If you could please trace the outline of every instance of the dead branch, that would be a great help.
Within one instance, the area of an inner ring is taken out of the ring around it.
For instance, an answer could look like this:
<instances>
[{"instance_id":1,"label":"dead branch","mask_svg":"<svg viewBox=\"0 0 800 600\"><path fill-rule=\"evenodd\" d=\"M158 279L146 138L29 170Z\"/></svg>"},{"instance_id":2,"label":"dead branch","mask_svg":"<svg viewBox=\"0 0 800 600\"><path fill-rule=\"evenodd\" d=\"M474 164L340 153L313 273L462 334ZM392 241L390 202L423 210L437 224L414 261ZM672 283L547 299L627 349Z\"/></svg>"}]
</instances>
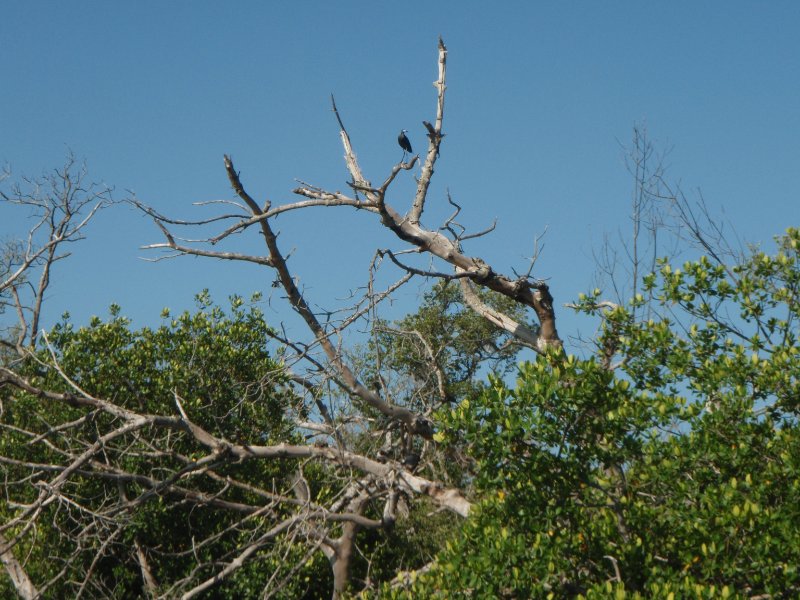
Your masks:
<instances>
[{"instance_id":1,"label":"dead branch","mask_svg":"<svg viewBox=\"0 0 800 600\"><path fill-rule=\"evenodd\" d=\"M266 336L280 342L280 366L272 368L255 385L289 390L290 400L280 416L292 435L239 435L239 428L218 427L195 414L192 396L172 387L172 404L147 412L147 397L139 405L101 394L60 364L58 354L27 353L26 364L60 379L58 387L48 387L6 365L0 365L0 388L13 399L35 397L43 405L76 409L65 421L5 429L36 449L45 449L48 459L0 457L0 463L14 473L12 489L35 489L34 496L8 494L11 518L0 527L10 539L1 546L9 552L36 528L50 509L63 511L87 527L81 532L58 532L72 549L58 577L64 577L74 560L88 565L73 582L78 594L111 593L95 581L97 565L111 555L137 513L156 500L191 509L223 511L230 517L221 528L191 542L191 547L166 550L136 539L123 551L140 574L144 592L151 596L194 598L204 594L266 551L278 556L277 543L302 543L312 552L318 549L331 561L335 598L347 588L359 530L389 529L403 515L407 498L424 496L441 509L466 517L473 506L463 491L432 475L429 454L436 452L430 402L415 411L421 393L397 394L380 356L366 366L359 353L343 351L345 333L366 323L363 330L377 332L382 325L377 308L414 277L461 281L464 303L490 322L540 352L562 345L555 327L553 299L546 284L530 276L506 277L461 247L464 242L490 234L496 225L472 234L456 221L462 208L446 196L455 211L439 229L426 229L421 223L443 137L447 48L439 39L435 122L423 121L429 142L425 155L393 165L378 188L363 173L333 96L330 103L338 123L350 188L345 194L302 183L294 191L296 201L278 204L256 202L227 154L223 164L233 192L232 199L206 201L222 214L194 220L173 219L133 199L132 204L155 221L163 239L142 248L167 251L160 258L184 255L248 262L272 269L269 279L302 320L307 334L293 340L281 324ZM274 217L316 207L362 209L403 243L401 250L378 250L372 259L368 286L354 288L342 306L320 308L301 286L279 244ZM52 265L66 255L61 244L80 238L82 228L99 207L70 200L61 209L43 212L13 268L0 284L20 310L21 340L35 341L44 294L50 282ZM413 339L422 360L424 383L436 399L448 401L448 375L431 343L419 332L386 330ZM482 302L474 285L490 289L536 311L538 330L517 322ZM254 228L266 243L262 255L219 250L221 243ZM402 210L386 202L393 184L420 166L415 192ZM297 471L297 478L248 479L237 468L252 461ZM166 554L193 562L188 572L175 581L162 581L157 558ZM73 494L71 483L82 479L120 490L96 501ZM403 276L379 287L375 274L387 255ZM316 490L304 477L322 465L332 482L324 493ZM401 254L418 254L431 258L427 270L400 261ZM186 228L211 226L219 228L209 237L179 236ZM61 179L74 199L80 198L73 178ZM26 279L34 267L41 267L36 285ZM362 382L374 373L379 385L370 388ZM32 301L24 294L23 281L33 289ZM233 536L243 536L238 543L227 545ZM221 418L235 418L235 408ZM36 236L51 235L37 245Z\"/></svg>"},{"instance_id":2,"label":"dead branch","mask_svg":"<svg viewBox=\"0 0 800 600\"><path fill-rule=\"evenodd\" d=\"M64 245L80 241L83 237L83 231L99 210L112 203L111 188L93 183L85 184L87 172L85 165L76 168L76 159L69 154L64 166L41 179L22 178L30 190L15 186L9 194L0 189L0 200L9 204L31 209L36 223L28 230L26 242L4 247L6 264L3 269L3 278L0 282L0 293L9 290L14 297L19 318L20 328L24 331L17 346L35 346L39 330L43 300L49 287L51 274L54 264L70 254L63 250ZM23 302L18 289L26 282L29 286L31 298ZM38 283L32 284L30 277L35 268L40 269Z\"/></svg>"},{"instance_id":3,"label":"dead branch","mask_svg":"<svg viewBox=\"0 0 800 600\"><path fill-rule=\"evenodd\" d=\"M462 254L457 243L449 240L440 233L424 229L410 218L403 217L393 208L385 202L385 190L370 190L365 192L368 200L378 208L382 223L396 234L398 238L413 245L421 252L428 253L449 263L455 268L457 273L463 273L476 283L500 293L518 302L534 309L540 322L539 336L535 345L543 350L548 347L561 347L562 343L556 330L553 300L546 283L542 282L531 283L528 278L512 280L495 272L483 260ZM341 118L336 110L337 120L342 128L340 132L345 148L346 162L354 181L366 181L360 170L351 146L349 136L343 126Z\"/></svg>"},{"instance_id":4,"label":"dead branch","mask_svg":"<svg viewBox=\"0 0 800 600\"><path fill-rule=\"evenodd\" d=\"M325 330L309 307L289 271L286 261L277 245L277 239L267 219L260 221L261 230L270 253L269 259L272 267L276 270L280 281L288 296L290 305L302 317L338 374L348 393L359 398L372 407L388 417L402 421L415 432L426 437L432 436L432 426L427 419L407 409L389 404L359 382L349 367L345 364L336 348L331 342ZM231 185L237 193L247 204L254 214L260 214L261 210L244 189L230 157L225 156L225 165Z\"/></svg>"},{"instance_id":5,"label":"dead branch","mask_svg":"<svg viewBox=\"0 0 800 600\"><path fill-rule=\"evenodd\" d=\"M40 593L35 586L22 565L16 558L13 553L11 547L4 536L0 533L0 560L18 595L25 600L33 600L40 597Z\"/></svg>"},{"instance_id":6,"label":"dead branch","mask_svg":"<svg viewBox=\"0 0 800 600\"><path fill-rule=\"evenodd\" d=\"M39 388L4 367L0 367L0 387L9 384L35 396L49 400L63 402L71 406L98 409L124 420L123 425L100 437L96 443L82 453L56 477L42 489L52 494L95 455L103 445L118 437L149 427L165 428L190 433L198 443L213 451L204 458L195 460L191 468L198 469L222 457L229 457L235 460L313 458L348 467L379 477L385 477L394 471L399 472L399 478L407 491L429 496L444 507L463 516L468 514L470 505L457 490L444 489L434 482L405 472L396 466L379 462L358 454L325 447L300 446L283 443L269 446L233 444L212 434L196 424L182 417L141 414L119 407L107 400L92 397L84 392L80 394L50 392ZM25 514L1 526L0 532L27 518L45 502L49 501L47 494L42 494L39 499L26 510ZM181 476L180 471L174 480Z\"/></svg>"},{"instance_id":7,"label":"dead branch","mask_svg":"<svg viewBox=\"0 0 800 600\"><path fill-rule=\"evenodd\" d=\"M449 400L446 389L446 383L447 377L438 363L433 349L430 344L420 332L416 330L409 331L380 326L378 330L396 335L411 337L418 340L424 351L423 353L427 359L429 367L436 377L436 389L441 403L447 403Z\"/></svg>"},{"instance_id":8,"label":"dead branch","mask_svg":"<svg viewBox=\"0 0 800 600\"><path fill-rule=\"evenodd\" d=\"M473 288L471 282L467 279L462 278L460 281L462 294L468 306L498 327L506 331L536 351L541 353L547 348L547 344L542 344L540 335L536 332L512 319L506 315L486 305L479 297Z\"/></svg>"},{"instance_id":9,"label":"dead branch","mask_svg":"<svg viewBox=\"0 0 800 600\"><path fill-rule=\"evenodd\" d=\"M429 144L427 155L423 165L414 200L409 216L409 221L415 225L419 223L427 196L436 161L439 155L439 147L443 136L441 132L444 114L444 104L446 85L446 64L447 50L441 37L438 44L438 61L439 75L433 85L437 90L437 110L435 123L431 128L429 123L425 125L428 130Z\"/></svg>"}]
</instances>

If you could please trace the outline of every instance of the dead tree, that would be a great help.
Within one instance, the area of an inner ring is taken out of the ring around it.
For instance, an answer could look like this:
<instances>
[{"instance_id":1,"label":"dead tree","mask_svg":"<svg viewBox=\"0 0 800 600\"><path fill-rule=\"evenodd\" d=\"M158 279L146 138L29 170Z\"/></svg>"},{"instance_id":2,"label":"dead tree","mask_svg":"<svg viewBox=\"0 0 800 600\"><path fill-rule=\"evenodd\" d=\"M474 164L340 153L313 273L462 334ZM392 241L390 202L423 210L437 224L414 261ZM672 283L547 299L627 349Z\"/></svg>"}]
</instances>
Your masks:
<instances>
[{"instance_id":1,"label":"dead tree","mask_svg":"<svg viewBox=\"0 0 800 600\"><path fill-rule=\"evenodd\" d=\"M434 84L436 91L436 111L433 123L424 122L428 131L428 146L423 158L416 156L393 166L380 185L374 186L360 168L352 142L333 98L330 103L338 121L351 194L304 185L293 191L302 200L273 206L270 202L260 205L247 190L230 157L225 155L224 165L230 183L239 201L240 214L220 215L190 224L201 227L227 219L233 222L218 234L199 243L184 243L171 230L191 223L169 218L142 204L138 206L152 217L163 233L166 241L145 246L150 250L162 249L177 254L250 262L273 269L290 305L302 318L314 338L294 357L299 366L306 359L311 359L309 379L318 388L326 382L332 382L357 405L367 406L391 421L400 423L410 435L430 440L435 428L427 416L394 403L377 389L372 389L359 379L335 342L349 325L413 277L459 279L467 303L472 309L538 352L562 345L556 330L552 296L546 283L527 275L511 278L498 272L480 258L468 255L461 248L466 241L489 232L469 235L457 231L453 224L460 208L439 230L426 229L421 223L443 137L447 50L441 39L438 46L438 77ZM378 249L378 257L387 257L401 270L401 277L384 291L373 290L357 302L348 315L335 323L323 322L311 307L311 301L297 285L296 273L291 272L274 230L274 218L281 214L321 206L329 208L344 207L372 213L380 224L408 246L402 251L426 254L450 267L450 272L419 269L402 263L398 252ZM474 291L475 285L492 290L531 308L538 318L539 328L530 328L486 306ZM382 489L388 501L398 486L408 490L411 474L397 464L389 470L362 456L358 468L368 473L377 489ZM342 590L347 580L347 563L359 523L353 522L338 540L326 547L336 575L336 588ZM257 227L265 241L266 254L247 255L217 250L218 245L229 236ZM387 202L387 195L393 183L402 173L411 171L422 161L415 194L404 212ZM430 494L444 506L465 515L470 506L456 490L443 490L433 482L420 482L413 491ZM347 450L340 447L331 457L341 456ZM338 424L325 423L332 435ZM389 472L395 480L391 483L382 478ZM321 358L311 358L316 351L321 353ZM350 510L360 511L357 502Z\"/></svg>"},{"instance_id":2,"label":"dead tree","mask_svg":"<svg viewBox=\"0 0 800 600\"><path fill-rule=\"evenodd\" d=\"M172 414L154 414L121 406L114 398L95 397L62 369L55 353L44 367L58 371L67 391L43 389L10 367L0 366L0 387L78 409L83 417L42 434L28 432L33 444L57 433L62 440L77 428L96 427L92 443L59 446L61 461L51 464L19 464L36 474L36 498L15 507L12 517L0 525L0 534L6 537L0 552L9 574L19 566L5 561L50 504L62 504L86 521L86 528L73 539L74 556L64 558L65 565L76 559L86 541L80 535L102 536L110 544L124 534L130 514L159 496L191 506L213 507L239 515L232 529L260 520L248 542L218 561L204 560L198 550L216 543L214 539L197 540L194 555L198 565L183 580L158 582L150 563L153 550L136 540L131 550L140 566L143 590L153 597L194 598L215 586L281 539L306 545L309 555L321 550L331 563L335 599L347 588L359 530L391 528L400 513L398 506L421 497L462 517L468 515L472 504L463 490L426 475L424 460L414 448L436 448L431 410L419 410L396 401L382 386L365 383L340 345L347 330L414 278L459 281L467 306L536 352L557 355L561 344L556 328L553 300L546 283L530 275L508 277L463 249L469 240L492 232L467 233L455 221L461 209L451 200L455 212L439 229L427 229L421 222L443 139L447 48L439 40L435 119L424 122L429 135L426 153L393 166L377 187L364 175L336 104L331 98L344 149L350 192L331 191L306 184L294 190L298 200L278 205L256 203L228 155L223 166L237 199L224 203L232 212L192 221L173 219L136 200L135 205L154 220L165 240L144 247L167 252L162 258L186 255L247 262L273 271L271 277L310 334L302 340L277 332L272 335L283 348L287 375L306 400L311 418L296 421L297 428L310 432L308 444L263 444L257 439L236 441L194 423L176 392ZM379 291L370 279L365 293L333 318L318 313L290 267L275 230L275 217L314 207L366 211L404 246L401 250L377 249L372 267L390 263L400 271L395 281ZM299 468L292 484L278 489L271 480L257 485L222 474L223 467L253 461L293 461ZM111 457L110 447L143 447L182 466L168 473L138 472ZM91 508L70 496L68 484L74 476L118 483L118 496L106 499L100 508ZM340 474L340 487L332 499L315 498L303 479L302 461L318 461ZM531 327L485 304L477 289L494 291L532 310L539 324ZM387 202L387 193L397 178L419 167L416 190L404 210ZM247 254L219 249L229 237L255 228L266 246L263 254ZM27 253L17 275L7 277L6 290L40 259L48 265L59 256L53 241ZM35 344L41 293L37 293L16 346L23 353L25 342ZM354 427L384 441L381 451L369 453L350 446ZM52 240L73 239L94 211L75 225L73 213L62 228L50 217L42 222L56 223ZM223 223L220 233L188 241L174 232L183 228L202 228ZM346 415L332 414L324 397L332 392L348 400L352 409ZM173 444L176 436L191 440L197 449L190 457L178 453ZM441 372L436 371L434 353L427 347L439 399L446 396ZM219 484L217 494L202 493L186 482L201 479ZM406 263L408 253L427 256L436 268L422 268ZM230 490L246 490L260 502L233 501ZM81 595L93 588L91 567L79 587ZM20 593L29 582L18 575ZM132 496L127 486L143 491ZM92 565L103 557L104 544ZM283 584L275 580L273 592Z\"/></svg>"},{"instance_id":3,"label":"dead tree","mask_svg":"<svg viewBox=\"0 0 800 600\"><path fill-rule=\"evenodd\" d=\"M44 296L49 286L51 274L55 264L69 256L68 246L84 238L83 230L99 210L111 203L111 189L106 186L86 182L86 165L79 165L71 153L62 167L40 178L24 178L23 185L16 184L9 192L0 190L0 201L28 210L33 223L24 239L8 242L3 247L0 268L0 308L16 311L19 317L16 345L21 351L23 347L33 348L36 344ZM38 280L32 281L31 276L38 272Z\"/></svg>"},{"instance_id":4,"label":"dead tree","mask_svg":"<svg viewBox=\"0 0 800 600\"><path fill-rule=\"evenodd\" d=\"M17 315L16 326L5 336L0 337L0 347L2 351L0 386L4 385L6 375L12 373L8 366L29 356L36 345L44 298L50 284L52 271L57 263L69 256L68 245L84 239L84 230L97 212L112 202L111 191L107 186L86 182L87 171L85 165L79 165L73 155L69 153L64 166L39 178L23 178L22 184L15 185L9 190L0 190L0 202L7 207L26 210L32 223L26 236L22 239L5 241L0 252L0 313L12 312ZM5 532L10 528L4 523L0 528L0 561L19 596L26 599L38 598L43 591L29 577L23 562L18 559L13 550L18 536L9 537ZM1 183L11 176L7 170L0 178ZM23 529L34 522L29 519Z\"/></svg>"}]
</instances>

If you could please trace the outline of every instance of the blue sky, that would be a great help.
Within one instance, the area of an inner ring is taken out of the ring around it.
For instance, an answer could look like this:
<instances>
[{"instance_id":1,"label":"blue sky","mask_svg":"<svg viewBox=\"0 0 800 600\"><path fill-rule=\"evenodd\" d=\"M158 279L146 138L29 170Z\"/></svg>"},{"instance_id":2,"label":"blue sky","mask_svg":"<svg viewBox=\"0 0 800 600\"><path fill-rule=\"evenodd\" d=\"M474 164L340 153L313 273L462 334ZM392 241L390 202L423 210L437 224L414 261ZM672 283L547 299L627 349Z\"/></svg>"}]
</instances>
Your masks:
<instances>
[{"instance_id":1,"label":"blue sky","mask_svg":"<svg viewBox=\"0 0 800 600\"><path fill-rule=\"evenodd\" d=\"M504 272L525 269L535 236L547 228L544 251L534 273L549 280L558 305L595 285L592 252L607 234L630 231L631 180L624 167L621 145L629 142L634 123L644 124L658 149L669 150L667 174L690 194L700 189L708 205L748 241L766 243L789 226L798 226L800 177L800 4L793 2L438 2L53 2L5 0L0 23L3 89L0 95L0 158L18 174L35 175L61 164L68 148L87 161L92 177L114 186L120 199L130 190L163 213L186 218L197 216L191 202L231 197L222 166L222 153L231 153L252 195L288 202L297 179L341 190L347 177L328 95L333 92L368 178L380 182L400 156L395 140L398 130L406 127L416 149L425 146L421 121L435 115L436 40L441 34L449 50L445 140L424 222L434 228L449 212L443 198L447 188L463 207L461 223L476 231L497 220L497 233L466 246ZM156 227L130 209L121 207L103 213L55 276L46 317L51 322L68 309L79 324L116 301L140 325L157 323L161 307L191 307L193 294L206 287L220 300L232 292L269 291L270 274L251 267L187 258L153 264L141 260L143 244L160 241ZM291 264L313 300L327 307L364 282L374 247L401 247L374 221L341 208L288 216L279 223L284 249L295 248ZM5 235L26 231L23 215L2 208L0 230ZM592 328L560 311L561 336ZM411 183L406 177L391 200L401 209L408 206ZM276 300L272 320L281 320L287 309ZM400 302L393 310L398 314L411 305Z\"/></svg>"}]
</instances>

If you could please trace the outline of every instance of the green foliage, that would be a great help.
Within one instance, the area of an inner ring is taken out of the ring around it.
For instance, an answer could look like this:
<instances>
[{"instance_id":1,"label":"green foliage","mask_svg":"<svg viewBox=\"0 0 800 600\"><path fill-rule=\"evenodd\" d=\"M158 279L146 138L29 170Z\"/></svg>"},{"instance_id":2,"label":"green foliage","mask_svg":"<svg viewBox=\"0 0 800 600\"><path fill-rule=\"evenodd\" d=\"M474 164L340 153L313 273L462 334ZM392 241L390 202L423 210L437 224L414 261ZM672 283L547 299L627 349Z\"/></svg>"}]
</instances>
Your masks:
<instances>
[{"instance_id":1,"label":"green foliage","mask_svg":"<svg viewBox=\"0 0 800 600\"><path fill-rule=\"evenodd\" d=\"M181 431L153 429L139 437L136 432L105 442L102 461L92 461L74 476L65 491L65 503L46 505L42 526L29 531L20 544L18 556L26 556L29 574L38 581L46 581L64 568L68 575L47 592L54 597L71 597L89 568L93 570L90 596L129 597L142 594L142 575L134 553L135 542L152 550L148 558L157 582L178 582L200 561L230 561L257 534L275 524L266 518L245 519L234 510L224 510L159 491L158 483L184 473L184 489L231 503L262 505L265 499L243 487L226 485L228 475L242 483L265 489L285 488L295 465L288 461L252 461L221 464L213 470L215 477L192 475L194 461L207 455L209 450ZM63 373L81 390L143 414L175 416L181 407L190 419L214 435L242 443L263 444L300 441L288 417L299 404L286 386L283 368L266 349L268 327L260 310L235 296L227 313L212 303L206 292L197 297L198 310L173 317L165 310L161 327L133 330L116 305L111 307L109 319L93 318L88 327L74 328L67 314L47 337L49 348L40 349L37 358L21 368L36 386L56 391L71 391L71 386L52 366L51 351ZM69 461L121 423L106 413L93 413L19 392L3 402L1 456L31 463L59 465ZM265 551L215 589L215 598L259 598L269 577L281 578L306 549L286 545L283 561ZM12 503L33 502L38 490L28 481L28 467L5 463L2 468L7 487L0 512L13 515ZM285 589L286 597L300 597L310 589L325 589L329 584L329 568L317 559ZM112 474L124 472L137 476L116 480ZM52 428L60 428L61 434L44 435ZM126 509L126 501L144 501ZM85 536L75 534L89 523ZM200 540L213 541L197 547ZM92 476L105 471L108 477Z\"/></svg>"},{"instance_id":2,"label":"green foliage","mask_svg":"<svg viewBox=\"0 0 800 600\"><path fill-rule=\"evenodd\" d=\"M395 323L392 327L380 323L376 328L378 334L370 352L381 356L381 376L393 370L401 381L408 382L404 394L409 405L418 409L437 404L438 390L434 372L437 368L442 373L445 384L445 393L449 401L456 401L475 393L482 387L482 369L505 375L513 368L514 360L520 349L517 344L511 343L508 334L496 327L464 305L459 285L451 281L436 284L423 298L419 310ZM489 305L521 322L525 321L524 307L501 295L490 291L480 291L481 299Z\"/></svg>"},{"instance_id":3,"label":"green foliage","mask_svg":"<svg viewBox=\"0 0 800 600\"><path fill-rule=\"evenodd\" d=\"M407 509L408 514L396 522L395 526L388 530L365 530L360 534L358 543L359 555L352 569L353 586L358 589L367 578L374 582L392 581L398 572L411 571L424 565L432 560L459 526L461 518L445 511L438 511L434 503L420 499L402 506L401 511ZM376 503L373 518L379 518L382 507Z\"/></svg>"},{"instance_id":4,"label":"green foliage","mask_svg":"<svg viewBox=\"0 0 800 600\"><path fill-rule=\"evenodd\" d=\"M487 374L506 375L513 370L516 358L521 348L506 332L497 328L464 304L459 283L441 281L423 296L418 310L393 323L379 321L374 326L372 339L366 348L352 358L361 379L393 403L427 415L441 404L449 404L477 395L486 385ZM372 431L356 431L348 441L357 452L372 456L379 452L386 458L401 461L409 450L403 432L376 411L364 406L358 406L359 412L375 418L377 424ZM412 450L424 456L422 475L458 487L468 487L470 483L469 473L464 473L463 462L441 452L432 444L423 444L421 439L411 438ZM522 323L526 320L526 308L493 291L479 291L482 302ZM389 553L383 552L383 558L398 569L409 569L409 555L403 547L393 563ZM423 532L424 539L408 539L413 548L426 548L425 552L418 553L417 563L426 556L430 536ZM375 428L391 432L391 444L387 443L387 435L375 436Z\"/></svg>"},{"instance_id":5,"label":"green foliage","mask_svg":"<svg viewBox=\"0 0 800 600\"><path fill-rule=\"evenodd\" d=\"M450 597L728 598L770 594L774 597L795 597L800 589L800 427L797 420L800 397L800 349L797 338L800 309L800 232L790 229L773 257L757 252L731 269L702 258L676 269L666 261L644 283L655 299L651 319L640 323L634 316L644 299L635 297L630 305L605 312L597 359L551 354L520 366L515 388L495 379L480 395L440 412L441 439L465 450L476 462L475 482L481 501L460 532L438 556L433 568L403 588L383 588L387 597ZM580 310L599 313L598 292L581 298Z\"/></svg>"},{"instance_id":6,"label":"green foliage","mask_svg":"<svg viewBox=\"0 0 800 600\"><path fill-rule=\"evenodd\" d=\"M521 346L510 342L508 335L465 306L457 282L438 283L423 297L418 310L393 323L379 322L374 327L375 335L370 345L354 362L363 364L360 377L375 386L394 403L425 413L444 402L448 404L481 393L487 371L505 375L511 370ZM429 503L416 498L401 501L402 516L391 530L362 531L359 535L359 552L352 569L353 583L391 581L397 572L418 568L430 561L452 535L460 518L446 512L438 511ZM468 487L471 483L462 465L430 443L424 444L412 438L413 450L425 456L418 474L451 485ZM407 449L404 435L395 425L389 446L386 435L376 436L374 430L354 432L348 440L351 447L368 456L375 456L379 451L394 460L402 461ZM480 292L484 302L520 321L525 321L525 309L495 292ZM365 407L359 409L377 418L379 428L391 429L392 425ZM370 508L369 517L381 519L384 503L380 502ZM442 397L436 370L440 373L446 399Z\"/></svg>"},{"instance_id":7,"label":"green foliage","mask_svg":"<svg viewBox=\"0 0 800 600\"><path fill-rule=\"evenodd\" d=\"M193 314L186 312L172 319L166 312L163 325L157 329L130 330L130 321L120 315L120 308L112 305L108 322L94 317L88 327L75 330L68 319L57 325L49 338L57 354L62 369L84 389L99 397L113 398L119 406L148 413L175 414L176 396L192 421L225 437L255 440L283 439L291 427L284 419L281 366L271 358L265 346L267 326L260 311L253 306L246 310L242 298L232 297L230 318L218 306L213 305L206 291L197 297L199 311ZM47 389L67 388L56 372L48 371Z\"/></svg>"}]
</instances>

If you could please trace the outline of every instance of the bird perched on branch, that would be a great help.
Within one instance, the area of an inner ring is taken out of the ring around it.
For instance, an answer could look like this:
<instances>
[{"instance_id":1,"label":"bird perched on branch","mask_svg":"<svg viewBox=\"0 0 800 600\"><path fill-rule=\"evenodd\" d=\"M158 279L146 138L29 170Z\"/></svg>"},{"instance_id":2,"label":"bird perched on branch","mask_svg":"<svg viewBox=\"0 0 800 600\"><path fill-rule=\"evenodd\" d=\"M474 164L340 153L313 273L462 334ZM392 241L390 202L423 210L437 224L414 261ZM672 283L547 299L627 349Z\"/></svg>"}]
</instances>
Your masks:
<instances>
[{"instance_id":1,"label":"bird perched on branch","mask_svg":"<svg viewBox=\"0 0 800 600\"><path fill-rule=\"evenodd\" d=\"M404 152L404 158L406 152L410 154L413 152L412 147L409 140L406 135L408 130L403 129L398 136L398 143Z\"/></svg>"}]
</instances>

